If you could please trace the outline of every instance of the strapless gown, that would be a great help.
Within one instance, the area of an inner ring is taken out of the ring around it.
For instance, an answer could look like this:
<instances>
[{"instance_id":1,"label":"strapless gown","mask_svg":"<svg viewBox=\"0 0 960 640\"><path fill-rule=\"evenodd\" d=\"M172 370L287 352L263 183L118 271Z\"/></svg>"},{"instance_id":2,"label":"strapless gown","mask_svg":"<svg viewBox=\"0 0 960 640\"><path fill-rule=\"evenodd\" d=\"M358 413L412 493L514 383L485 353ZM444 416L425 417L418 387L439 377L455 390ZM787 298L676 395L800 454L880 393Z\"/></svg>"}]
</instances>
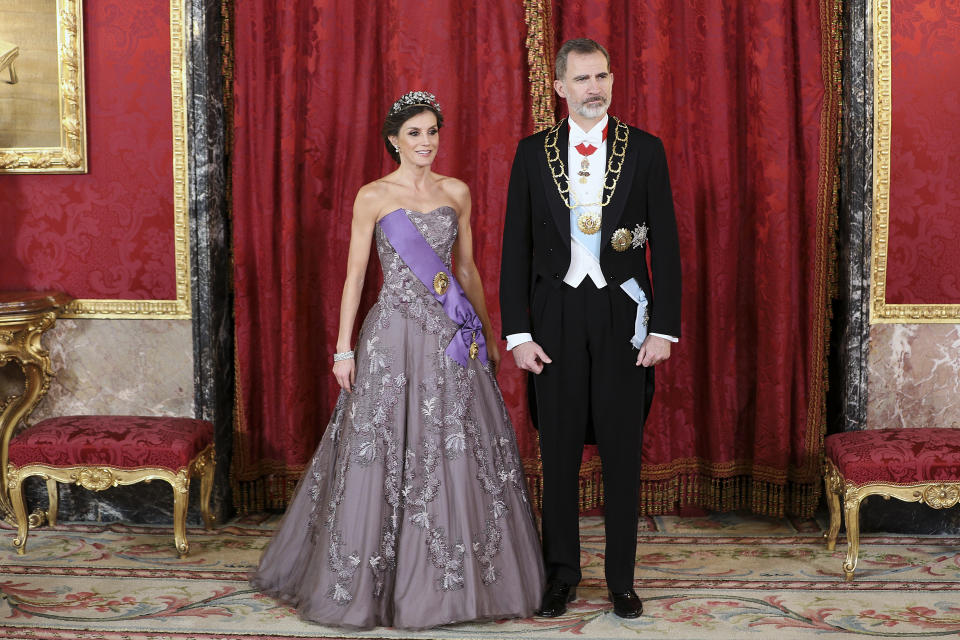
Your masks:
<instances>
[{"instance_id":1,"label":"strapless gown","mask_svg":"<svg viewBox=\"0 0 960 640\"><path fill-rule=\"evenodd\" d=\"M467 369L444 353L457 328L422 282L409 270L377 224L374 236L385 282L362 326L356 348L356 383L353 393L341 392L324 435L282 521L250 581L254 587L296 607L301 618L325 624L359 628L383 626L417 629L463 621L530 616L538 604L545 578L541 550L509 414L490 367L472 359ZM405 212L449 269L458 227L456 211L444 206L428 213Z\"/></svg>"}]
</instances>

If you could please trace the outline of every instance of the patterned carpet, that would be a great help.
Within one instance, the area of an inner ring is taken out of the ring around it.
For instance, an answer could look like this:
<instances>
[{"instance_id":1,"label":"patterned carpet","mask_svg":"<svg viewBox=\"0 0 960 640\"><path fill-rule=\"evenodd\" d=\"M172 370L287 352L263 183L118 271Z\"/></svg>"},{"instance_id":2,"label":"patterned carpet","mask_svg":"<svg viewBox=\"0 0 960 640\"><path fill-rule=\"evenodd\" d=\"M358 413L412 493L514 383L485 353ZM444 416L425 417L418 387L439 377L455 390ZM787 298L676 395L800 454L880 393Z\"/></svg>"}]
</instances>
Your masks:
<instances>
[{"instance_id":1,"label":"patterned carpet","mask_svg":"<svg viewBox=\"0 0 960 640\"><path fill-rule=\"evenodd\" d=\"M12 530L0 529L0 638L137 640L186 639L387 638L461 639L526 638L662 638L679 639L774 638L778 640L864 636L898 638L954 636L960 633L960 538L866 536L862 541L857 580L846 584L840 575L846 540L831 554L822 543L822 524L813 521L793 522L730 514L719 514L701 518L657 517L642 520L636 587L645 604L645 615L631 622L612 615L602 579L603 541L600 519L583 520L585 580L567 615L559 619L532 619L458 625L417 633L379 629L366 633L348 633L303 622L290 610L251 590L245 579L269 537L276 518L243 518L211 534L190 530L191 557L180 561L174 556L170 529L115 525L72 524L32 532L25 557L12 552Z\"/></svg>"}]
</instances>

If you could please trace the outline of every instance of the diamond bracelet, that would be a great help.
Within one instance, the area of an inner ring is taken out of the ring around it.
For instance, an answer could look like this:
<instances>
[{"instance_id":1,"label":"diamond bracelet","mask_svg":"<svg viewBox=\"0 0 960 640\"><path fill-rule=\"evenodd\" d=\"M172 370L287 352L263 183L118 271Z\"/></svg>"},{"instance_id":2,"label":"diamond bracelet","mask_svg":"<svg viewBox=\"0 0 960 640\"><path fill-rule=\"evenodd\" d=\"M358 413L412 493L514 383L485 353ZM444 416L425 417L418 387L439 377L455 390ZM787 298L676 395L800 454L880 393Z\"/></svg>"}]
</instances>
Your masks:
<instances>
[{"instance_id":1,"label":"diamond bracelet","mask_svg":"<svg viewBox=\"0 0 960 640\"><path fill-rule=\"evenodd\" d=\"M333 356L333 361L336 362L353 359L356 353L352 350L340 353L335 353Z\"/></svg>"}]
</instances>

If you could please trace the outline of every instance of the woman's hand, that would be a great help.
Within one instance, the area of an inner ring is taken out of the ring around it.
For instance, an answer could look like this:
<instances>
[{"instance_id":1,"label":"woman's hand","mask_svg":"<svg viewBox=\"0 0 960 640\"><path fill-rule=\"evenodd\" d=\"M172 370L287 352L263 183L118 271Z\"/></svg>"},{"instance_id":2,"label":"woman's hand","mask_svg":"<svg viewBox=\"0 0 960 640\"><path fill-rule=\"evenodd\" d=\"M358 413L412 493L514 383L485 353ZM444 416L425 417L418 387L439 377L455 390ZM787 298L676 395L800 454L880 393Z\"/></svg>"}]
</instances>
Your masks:
<instances>
[{"instance_id":1,"label":"woman's hand","mask_svg":"<svg viewBox=\"0 0 960 640\"><path fill-rule=\"evenodd\" d=\"M485 339L488 359L491 365L494 376L498 373L500 366L500 354L496 340Z\"/></svg>"},{"instance_id":2,"label":"woman's hand","mask_svg":"<svg viewBox=\"0 0 960 640\"><path fill-rule=\"evenodd\" d=\"M352 388L355 381L356 374L355 359L351 358L339 361L334 363L333 368L333 372L340 387L348 392L352 392Z\"/></svg>"}]
</instances>

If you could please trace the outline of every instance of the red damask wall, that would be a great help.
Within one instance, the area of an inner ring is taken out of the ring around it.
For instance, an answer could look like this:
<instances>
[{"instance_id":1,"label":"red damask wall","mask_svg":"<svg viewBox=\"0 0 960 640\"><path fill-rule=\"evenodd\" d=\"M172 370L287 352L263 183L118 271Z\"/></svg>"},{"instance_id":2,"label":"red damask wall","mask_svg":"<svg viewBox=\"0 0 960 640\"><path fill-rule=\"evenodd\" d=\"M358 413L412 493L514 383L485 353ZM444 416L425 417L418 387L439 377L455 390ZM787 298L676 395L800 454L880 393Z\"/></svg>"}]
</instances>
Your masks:
<instances>
[{"instance_id":1,"label":"red damask wall","mask_svg":"<svg viewBox=\"0 0 960 640\"><path fill-rule=\"evenodd\" d=\"M954 304L960 302L960 125L960 58L960 5L954 0L893 0L891 7L892 61L892 111L889 225L886 302L893 304Z\"/></svg>"},{"instance_id":2,"label":"red damask wall","mask_svg":"<svg viewBox=\"0 0 960 640\"><path fill-rule=\"evenodd\" d=\"M89 173L85 175L0 175L0 289L60 289L79 299L175 299L175 288L169 0L86 0L84 4L86 96Z\"/></svg>"}]
</instances>

